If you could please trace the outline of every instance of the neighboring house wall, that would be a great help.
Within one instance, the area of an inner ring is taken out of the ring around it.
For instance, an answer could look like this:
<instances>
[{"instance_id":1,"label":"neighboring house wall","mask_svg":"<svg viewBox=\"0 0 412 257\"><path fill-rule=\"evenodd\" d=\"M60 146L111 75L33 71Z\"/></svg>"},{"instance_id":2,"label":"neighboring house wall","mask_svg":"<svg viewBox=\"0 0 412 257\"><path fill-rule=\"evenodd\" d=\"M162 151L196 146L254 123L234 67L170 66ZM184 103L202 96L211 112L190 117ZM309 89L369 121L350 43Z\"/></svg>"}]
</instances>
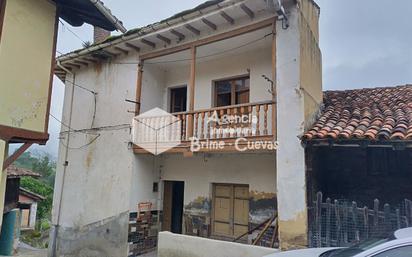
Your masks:
<instances>
[{"instance_id":1,"label":"neighboring house wall","mask_svg":"<svg viewBox=\"0 0 412 257\"><path fill-rule=\"evenodd\" d=\"M289 19L290 27L286 30L282 30L281 24L278 24L278 31L277 44L277 61L278 117L278 136L279 148L277 152L277 179L280 244L281 249L299 248L307 245L307 211L305 165L304 149L299 138L304 133L305 123L316 109L322 98L321 71L321 60L319 48L317 42L317 29L312 33L310 28L317 28L317 22L318 16L314 15L314 10L304 2L302 9L291 9Z\"/></svg>"},{"instance_id":2,"label":"neighboring house wall","mask_svg":"<svg viewBox=\"0 0 412 257\"><path fill-rule=\"evenodd\" d=\"M93 65L89 68L78 72L75 76L68 76L66 80L66 88L62 122L69 125L73 129L83 129L98 128L87 132L77 132L67 133L67 127L62 126L62 136L57 167L53 212L53 225L59 224L58 239L58 255L77 256L84 254L91 256L127 256L127 238L130 189L132 178L132 163L133 153L130 149L128 143L130 139L130 122L133 116L128 110L134 111L134 105L126 102L125 99L135 99L135 85L137 70L133 65L118 65L107 63ZM72 82L97 92L96 99L96 110L94 106L94 98L93 94L76 86L72 87ZM130 55L121 61L134 61L135 57ZM62 188L63 178L64 182L63 193Z\"/></svg>"}]
</instances>

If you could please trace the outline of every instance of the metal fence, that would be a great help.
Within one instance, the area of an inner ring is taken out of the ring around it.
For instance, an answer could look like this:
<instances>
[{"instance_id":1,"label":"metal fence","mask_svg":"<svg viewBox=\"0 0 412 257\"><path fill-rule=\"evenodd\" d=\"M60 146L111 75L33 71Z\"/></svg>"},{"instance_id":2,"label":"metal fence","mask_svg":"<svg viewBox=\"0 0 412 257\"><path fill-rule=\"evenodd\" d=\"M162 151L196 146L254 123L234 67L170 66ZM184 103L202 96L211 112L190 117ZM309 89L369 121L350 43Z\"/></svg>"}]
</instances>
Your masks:
<instances>
[{"instance_id":1,"label":"metal fence","mask_svg":"<svg viewBox=\"0 0 412 257\"><path fill-rule=\"evenodd\" d=\"M322 192L317 192L317 198L309 208L309 247L335 247L348 246L370 238L386 238L397 229L412 226L412 201L405 199L403 203L395 207L385 204L382 206L378 199L374 199L374 205L372 208L366 207L358 207L356 202L351 202L344 200L332 200L328 197L324 202Z\"/></svg>"}]
</instances>

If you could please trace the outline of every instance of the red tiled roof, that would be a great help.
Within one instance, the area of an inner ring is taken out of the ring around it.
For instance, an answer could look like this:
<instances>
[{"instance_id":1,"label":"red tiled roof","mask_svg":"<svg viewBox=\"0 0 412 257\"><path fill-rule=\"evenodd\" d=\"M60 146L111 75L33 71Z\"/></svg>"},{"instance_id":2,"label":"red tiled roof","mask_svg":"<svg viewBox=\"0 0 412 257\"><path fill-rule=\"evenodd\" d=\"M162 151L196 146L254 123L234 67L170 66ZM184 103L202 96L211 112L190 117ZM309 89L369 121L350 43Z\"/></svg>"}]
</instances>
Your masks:
<instances>
[{"instance_id":1,"label":"red tiled roof","mask_svg":"<svg viewBox=\"0 0 412 257\"><path fill-rule=\"evenodd\" d=\"M32 171L14 166L15 165L11 165L6 169L8 178L17 178L26 176L33 177L41 177L41 175Z\"/></svg>"},{"instance_id":2,"label":"red tiled roof","mask_svg":"<svg viewBox=\"0 0 412 257\"><path fill-rule=\"evenodd\" d=\"M316 139L350 140L361 139L374 141L395 140L412 140L412 85L406 85L404 86L390 87L336 91L326 91L324 94L324 107L319 117L311 129L306 132L303 137L304 142Z\"/></svg>"}]
</instances>

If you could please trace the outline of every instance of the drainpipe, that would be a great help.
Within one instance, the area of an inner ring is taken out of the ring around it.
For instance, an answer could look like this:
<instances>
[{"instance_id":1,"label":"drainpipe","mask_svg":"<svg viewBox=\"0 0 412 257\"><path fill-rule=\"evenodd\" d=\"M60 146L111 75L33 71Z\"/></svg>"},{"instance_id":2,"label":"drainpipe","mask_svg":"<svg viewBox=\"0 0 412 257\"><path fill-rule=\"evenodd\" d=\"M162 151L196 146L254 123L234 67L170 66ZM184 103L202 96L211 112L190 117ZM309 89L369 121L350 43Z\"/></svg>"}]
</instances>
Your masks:
<instances>
[{"instance_id":1,"label":"drainpipe","mask_svg":"<svg viewBox=\"0 0 412 257\"><path fill-rule=\"evenodd\" d=\"M90 0L91 3L109 20L117 29L123 33L125 33L127 30L123 25L120 20L113 16L109 10L98 0Z\"/></svg>"},{"instance_id":2,"label":"drainpipe","mask_svg":"<svg viewBox=\"0 0 412 257\"><path fill-rule=\"evenodd\" d=\"M52 239L51 253L51 257L56 257L57 244L58 232L60 226L61 212L63 195L65 183L67 167L68 165L68 155L70 139L71 127L74 97L75 85L75 78L76 80L75 74L70 71L63 66L58 60L57 62L57 66L68 73L72 75L72 90L71 95L69 115L67 140L66 142L64 156L63 167L63 176L61 184L61 188L60 193L58 197L58 210L56 224L53 225L54 229Z\"/></svg>"}]
</instances>

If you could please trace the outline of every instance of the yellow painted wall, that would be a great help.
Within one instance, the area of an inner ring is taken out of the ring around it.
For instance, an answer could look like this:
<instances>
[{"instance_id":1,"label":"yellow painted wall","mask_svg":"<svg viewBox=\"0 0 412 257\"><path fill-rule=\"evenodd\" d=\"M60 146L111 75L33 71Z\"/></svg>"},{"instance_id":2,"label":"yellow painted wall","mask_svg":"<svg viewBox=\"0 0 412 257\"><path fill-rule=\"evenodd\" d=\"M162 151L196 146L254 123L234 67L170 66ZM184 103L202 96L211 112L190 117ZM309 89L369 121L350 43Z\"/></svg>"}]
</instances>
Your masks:
<instances>
[{"instance_id":1,"label":"yellow painted wall","mask_svg":"<svg viewBox=\"0 0 412 257\"><path fill-rule=\"evenodd\" d=\"M300 57L301 55L300 61L301 87L304 100L305 127L311 126L315 119L318 111L323 99L322 86L322 57L319 45L319 32L318 28L319 20L319 11L315 5L313 4L311 0L301 0L301 9L299 25L300 27L300 38L301 44Z\"/></svg>"},{"instance_id":2,"label":"yellow painted wall","mask_svg":"<svg viewBox=\"0 0 412 257\"><path fill-rule=\"evenodd\" d=\"M55 25L56 7L51 1L43 0L8 0L6 4L5 14L0 49L0 124L20 128L38 132L45 132L45 125L49 91L50 73L54 41Z\"/></svg>"},{"instance_id":3,"label":"yellow painted wall","mask_svg":"<svg viewBox=\"0 0 412 257\"><path fill-rule=\"evenodd\" d=\"M6 184L7 177L6 172L3 172L2 170L5 153L6 147L5 141L1 140L0 141L0 186L0 229L1 231L2 217L3 217L4 201L5 196Z\"/></svg>"}]
</instances>

